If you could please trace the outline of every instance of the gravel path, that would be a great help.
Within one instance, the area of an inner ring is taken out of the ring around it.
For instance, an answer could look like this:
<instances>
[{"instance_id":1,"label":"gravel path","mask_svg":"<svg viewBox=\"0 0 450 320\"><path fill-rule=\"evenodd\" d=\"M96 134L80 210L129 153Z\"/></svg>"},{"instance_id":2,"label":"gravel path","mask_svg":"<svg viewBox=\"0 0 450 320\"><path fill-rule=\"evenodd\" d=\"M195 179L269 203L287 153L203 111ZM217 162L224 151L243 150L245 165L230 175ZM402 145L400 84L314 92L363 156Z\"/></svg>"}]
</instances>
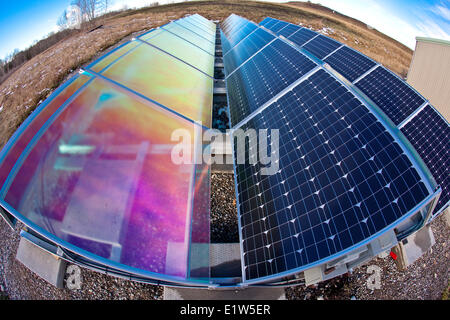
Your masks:
<instances>
[{"instance_id":1,"label":"gravel path","mask_svg":"<svg viewBox=\"0 0 450 320\"><path fill-rule=\"evenodd\" d=\"M432 222L432 228L436 241L434 247L405 271L398 271L391 257L376 258L364 266L358 268L351 274L336 278L311 287L298 286L286 289L286 298L291 299L436 299L441 299L444 291L448 288L450 260L449 240L450 236L450 229L446 224L444 216ZM82 284L80 290L58 289L50 285L23 266L15 257L19 241L20 223L13 233L4 221L0 218L0 299L158 299L162 299L163 288L159 286L147 285L124 280L82 269ZM233 242L238 241L238 236L233 176L229 174L212 173L211 242ZM370 290L366 284L371 274L366 271L371 264L381 267L381 289Z\"/></svg>"}]
</instances>

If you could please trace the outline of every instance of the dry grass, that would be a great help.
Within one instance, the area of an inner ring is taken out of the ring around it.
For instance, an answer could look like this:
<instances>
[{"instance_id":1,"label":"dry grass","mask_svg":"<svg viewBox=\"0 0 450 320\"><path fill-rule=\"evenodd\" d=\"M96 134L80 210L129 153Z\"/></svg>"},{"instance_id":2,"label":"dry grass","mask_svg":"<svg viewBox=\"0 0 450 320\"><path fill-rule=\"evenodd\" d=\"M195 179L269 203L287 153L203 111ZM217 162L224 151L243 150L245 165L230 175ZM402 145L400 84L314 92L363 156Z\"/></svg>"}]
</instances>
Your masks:
<instances>
[{"instance_id":1,"label":"dry grass","mask_svg":"<svg viewBox=\"0 0 450 320\"><path fill-rule=\"evenodd\" d=\"M295 6L290 4L277 4L242 1L201 1L173 4L124 12L102 19L103 27L92 32L81 32L53 46L24 64L5 81L0 86L0 148L4 145L18 127L35 108L43 100L73 72L99 55L106 49L116 44L131 34L158 26L188 14L198 13L211 20L223 20L233 12L258 23L268 15L294 23L301 23L316 30L328 30L330 36L362 52L385 65L390 69L401 75L405 75L412 57L412 51L394 40L376 31L368 29L363 23L316 8Z\"/></svg>"},{"instance_id":2,"label":"dry grass","mask_svg":"<svg viewBox=\"0 0 450 320\"><path fill-rule=\"evenodd\" d=\"M334 32L328 33L327 35L361 52L384 65L401 76L405 78L407 74L412 57L413 52L410 48L374 29L369 27L360 21L332 11L324 7L320 7L306 3L289 3L284 6L299 8L316 15L322 16L322 18L316 19L309 21L299 21L317 30L321 30L324 28L333 28Z\"/></svg>"}]
</instances>

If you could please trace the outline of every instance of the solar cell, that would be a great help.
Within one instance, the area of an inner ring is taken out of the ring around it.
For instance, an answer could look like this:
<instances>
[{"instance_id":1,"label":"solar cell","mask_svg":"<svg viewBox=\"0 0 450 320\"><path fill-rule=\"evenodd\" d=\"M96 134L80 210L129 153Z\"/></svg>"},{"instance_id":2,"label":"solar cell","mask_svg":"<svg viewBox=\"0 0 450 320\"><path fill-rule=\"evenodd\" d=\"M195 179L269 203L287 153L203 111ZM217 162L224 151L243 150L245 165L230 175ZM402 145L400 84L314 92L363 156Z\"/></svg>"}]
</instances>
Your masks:
<instances>
[{"instance_id":1,"label":"solar cell","mask_svg":"<svg viewBox=\"0 0 450 320\"><path fill-rule=\"evenodd\" d=\"M449 154L450 146L450 127L447 121L443 119L435 109L428 105L401 128L401 130L414 147L427 166L437 183L443 189L433 214L437 214L444 210L449 205L450 197L450 158Z\"/></svg>"},{"instance_id":2,"label":"solar cell","mask_svg":"<svg viewBox=\"0 0 450 320\"><path fill-rule=\"evenodd\" d=\"M346 78L351 82L355 81L359 77L376 65L376 63L372 60L360 53L348 47L343 46L324 60L327 63L334 69Z\"/></svg>"},{"instance_id":3,"label":"solar cell","mask_svg":"<svg viewBox=\"0 0 450 320\"><path fill-rule=\"evenodd\" d=\"M289 85L314 68L317 65L308 58L282 40L277 39L255 55L227 78L227 87L232 126L234 126L254 111Z\"/></svg>"},{"instance_id":4,"label":"solar cell","mask_svg":"<svg viewBox=\"0 0 450 320\"><path fill-rule=\"evenodd\" d=\"M407 84L391 72L380 66L379 66L354 84L373 101L397 126L399 124L404 120L425 102L423 98Z\"/></svg>"},{"instance_id":5,"label":"solar cell","mask_svg":"<svg viewBox=\"0 0 450 320\"><path fill-rule=\"evenodd\" d=\"M229 74L235 70L235 69L259 50L275 38L273 35L263 29L259 28L239 43L230 51L225 54L224 59L224 63L227 74Z\"/></svg>"},{"instance_id":6,"label":"solar cell","mask_svg":"<svg viewBox=\"0 0 450 320\"><path fill-rule=\"evenodd\" d=\"M279 129L279 169L275 175L261 175L261 164L236 164L238 199L246 281L277 274L311 265L352 247L391 225L424 199L429 193L409 159L385 128L349 91L323 70L319 70L243 125L242 129ZM246 152L255 145L246 140ZM235 153L241 151L235 143Z\"/></svg>"},{"instance_id":7,"label":"solar cell","mask_svg":"<svg viewBox=\"0 0 450 320\"><path fill-rule=\"evenodd\" d=\"M322 59L324 58L342 45L338 42L332 39L322 35L319 35L319 36L313 39L304 45L303 48L304 48L317 57L317 58Z\"/></svg>"},{"instance_id":8,"label":"solar cell","mask_svg":"<svg viewBox=\"0 0 450 320\"><path fill-rule=\"evenodd\" d=\"M313 38L319 35L319 34L313 31L306 28L303 28L289 36L288 39L293 42L299 46L302 46L307 42Z\"/></svg>"}]
</instances>

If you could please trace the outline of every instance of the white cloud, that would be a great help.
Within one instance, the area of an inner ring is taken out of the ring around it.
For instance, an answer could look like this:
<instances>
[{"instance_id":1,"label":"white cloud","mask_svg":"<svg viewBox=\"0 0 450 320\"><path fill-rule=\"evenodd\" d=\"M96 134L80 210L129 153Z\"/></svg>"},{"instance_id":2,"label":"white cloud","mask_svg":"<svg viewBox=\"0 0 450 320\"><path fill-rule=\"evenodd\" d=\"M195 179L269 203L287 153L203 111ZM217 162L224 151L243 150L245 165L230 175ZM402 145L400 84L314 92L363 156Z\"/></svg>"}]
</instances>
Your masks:
<instances>
[{"instance_id":1,"label":"white cloud","mask_svg":"<svg viewBox=\"0 0 450 320\"><path fill-rule=\"evenodd\" d=\"M439 5L435 5L437 6L432 7L431 10L433 12L437 15L441 17L445 20L450 21L450 9L446 7Z\"/></svg>"},{"instance_id":2,"label":"white cloud","mask_svg":"<svg viewBox=\"0 0 450 320\"><path fill-rule=\"evenodd\" d=\"M358 1L360 0L316 0L316 2L340 12L341 13L355 18L371 26L411 48L414 49L416 36L421 36L445 39L450 39L450 9L440 5L429 8L422 7L418 8L408 7L408 20L400 16L398 12L395 12L382 1L372 0ZM437 14L440 18L438 22L431 18L431 14ZM449 23L441 21L449 21Z\"/></svg>"}]
</instances>

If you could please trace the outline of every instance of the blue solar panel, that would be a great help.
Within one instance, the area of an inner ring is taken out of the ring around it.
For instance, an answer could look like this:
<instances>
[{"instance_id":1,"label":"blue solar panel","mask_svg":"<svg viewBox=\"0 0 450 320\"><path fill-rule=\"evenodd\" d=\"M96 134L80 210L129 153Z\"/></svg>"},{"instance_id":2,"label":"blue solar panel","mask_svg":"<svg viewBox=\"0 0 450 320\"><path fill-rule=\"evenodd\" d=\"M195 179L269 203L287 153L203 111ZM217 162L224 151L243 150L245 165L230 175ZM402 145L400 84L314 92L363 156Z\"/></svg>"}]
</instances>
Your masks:
<instances>
[{"instance_id":1,"label":"blue solar panel","mask_svg":"<svg viewBox=\"0 0 450 320\"><path fill-rule=\"evenodd\" d=\"M275 38L273 35L261 28L258 28L257 30L244 39L238 44L230 51L224 56L224 63L227 74L229 74L233 71L246 60L271 41Z\"/></svg>"},{"instance_id":2,"label":"blue solar panel","mask_svg":"<svg viewBox=\"0 0 450 320\"><path fill-rule=\"evenodd\" d=\"M437 183L443 189L434 212L435 214L440 212L446 208L449 204L450 196L450 127L447 121L442 118L432 107L428 105L410 120L401 130L414 147L431 172Z\"/></svg>"},{"instance_id":3,"label":"blue solar panel","mask_svg":"<svg viewBox=\"0 0 450 320\"><path fill-rule=\"evenodd\" d=\"M315 73L244 124L243 129L280 129L279 170L275 175L261 175L261 164L235 164L236 171L244 265L246 280L273 275L312 264L351 247L391 225L424 199L429 193L409 159L385 128L368 109L337 81L322 69ZM246 141L246 151L255 146ZM235 153L238 147L235 143Z\"/></svg>"},{"instance_id":4,"label":"blue solar panel","mask_svg":"<svg viewBox=\"0 0 450 320\"><path fill-rule=\"evenodd\" d=\"M332 39L322 35L319 35L319 36L315 38L309 42L304 45L304 48L317 57L317 58L322 59L331 53L342 45L342 44Z\"/></svg>"},{"instance_id":5,"label":"blue solar panel","mask_svg":"<svg viewBox=\"0 0 450 320\"><path fill-rule=\"evenodd\" d=\"M288 25L288 23L284 21L278 21L277 23L269 27L266 27L275 33L278 34L279 31Z\"/></svg>"},{"instance_id":6,"label":"blue solar panel","mask_svg":"<svg viewBox=\"0 0 450 320\"><path fill-rule=\"evenodd\" d=\"M303 28L290 36L289 35L288 39L299 46L301 46L319 34L315 32L306 28Z\"/></svg>"},{"instance_id":7,"label":"blue solar panel","mask_svg":"<svg viewBox=\"0 0 450 320\"><path fill-rule=\"evenodd\" d=\"M295 32L301 29L301 27L296 25L290 24L289 24L278 32L278 34L283 36L287 38Z\"/></svg>"},{"instance_id":8,"label":"blue solar panel","mask_svg":"<svg viewBox=\"0 0 450 320\"><path fill-rule=\"evenodd\" d=\"M330 65L334 69L350 81L352 82L376 65L375 62L364 55L348 47L344 46L328 57L324 61Z\"/></svg>"},{"instance_id":9,"label":"blue solar panel","mask_svg":"<svg viewBox=\"0 0 450 320\"><path fill-rule=\"evenodd\" d=\"M262 50L227 78L227 87L232 127L234 126L254 111L289 85L316 66L312 61L295 49L281 40L277 39Z\"/></svg>"},{"instance_id":10,"label":"blue solar panel","mask_svg":"<svg viewBox=\"0 0 450 320\"><path fill-rule=\"evenodd\" d=\"M232 46L238 42L244 37L257 27L257 25L243 18L239 17L233 19L222 29L225 35Z\"/></svg>"},{"instance_id":11,"label":"blue solar panel","mask_svg":"<svg viewBox=\"0 0 450 320\"><path fill-rule=\"evenodd\" d=\"M274 19L269 17L265 18L260 24L260 25L265 27L268 28L272 26L277 23L278 23L279 20Z\"/></svg>"},{"instance_id":12,"label":"blue solar panel","mask_svg":"<svg viewBox=\"0 0 450 320\"><path fill-rule=\"evenodd\" d=\"M247 36L255 30L258 26L252 23L249 23L243 27L236 30L229 36L227 34L227 37L232 48L234 46Z\"/></svg>"},{"instance_id":13,"label":"blue solar panel","mask_svg":"<svg viewBox=\"0 0 450 320\"><path fill-rule=\"evenodd\" d=\"M425 100L403 81L396 76L391 72L380 66L354 84L369 97L397 126L399 124L404 120L425 102Z\"/></svg>"},{"instance_id":14,"label":"blue solar panel","mask_svg":"<svg viewBox=\"0 0 450 320\"><path fill-rule=\"evenodd\" d=\"M220 36L221 34L221 42L222 50L223 54L227 52L231 49L231 46L228 40L222 31L221 30Z\"/></svg>"}]
</instances>

